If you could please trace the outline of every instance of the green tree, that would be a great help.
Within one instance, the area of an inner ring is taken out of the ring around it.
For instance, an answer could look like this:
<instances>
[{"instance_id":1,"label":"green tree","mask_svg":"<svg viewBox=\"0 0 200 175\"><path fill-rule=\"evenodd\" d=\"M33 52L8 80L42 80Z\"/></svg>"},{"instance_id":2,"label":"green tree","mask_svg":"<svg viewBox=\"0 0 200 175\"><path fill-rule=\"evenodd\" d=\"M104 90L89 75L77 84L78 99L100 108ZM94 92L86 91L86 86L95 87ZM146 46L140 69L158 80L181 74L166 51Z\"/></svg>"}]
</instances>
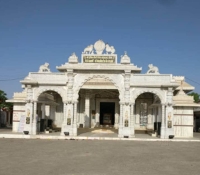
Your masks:
<instances>
[{"instance_id":1,"label":"green tree","mask_svg":"<svg viewBox=\"0 0 200 175\"><path fill-rule=\"evenodd\" d=\"M200 99L200 94L193 92L191 93L190 93L187 95L193 96L195 102L198 103Z\"/></svg>"},{"instance_id":2,"label":"green tree","mask_svg":"<svg viewBox=\"0 0 200 175\"><path fill-rule=\"evenodd\" d=\"M6 95L7 95L4 91L0 90L0 128L1 126L1 112L2 110L7 111L8 111L12 110L13 106L13 104L11 103L6 102L7 98Z\"/></svg>"}]
</instances>

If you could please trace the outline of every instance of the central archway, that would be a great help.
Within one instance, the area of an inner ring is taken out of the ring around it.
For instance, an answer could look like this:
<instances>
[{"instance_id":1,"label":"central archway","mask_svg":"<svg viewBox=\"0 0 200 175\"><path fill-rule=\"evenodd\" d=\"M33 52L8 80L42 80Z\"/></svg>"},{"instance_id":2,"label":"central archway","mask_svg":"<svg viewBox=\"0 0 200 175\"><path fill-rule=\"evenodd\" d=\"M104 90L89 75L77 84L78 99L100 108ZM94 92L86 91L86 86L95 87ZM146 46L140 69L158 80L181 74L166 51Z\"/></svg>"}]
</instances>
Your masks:
<instances>
[{"instance_id":1,"label":"central archway","mask_svg":"<svg viewBox=\"0 0 200 175\"><path fill-rule=\"evenodd\" d=\"M79 105L78 103L77 119L77 123L79 128L103 128L118 129L119 123L119 115L120 111L119 104L119 92L115 85L108 79L106 79L103 77L96 77L88 80L82 85L78 93L79 99L78 97Z\"/></svg>"}]
</instances>

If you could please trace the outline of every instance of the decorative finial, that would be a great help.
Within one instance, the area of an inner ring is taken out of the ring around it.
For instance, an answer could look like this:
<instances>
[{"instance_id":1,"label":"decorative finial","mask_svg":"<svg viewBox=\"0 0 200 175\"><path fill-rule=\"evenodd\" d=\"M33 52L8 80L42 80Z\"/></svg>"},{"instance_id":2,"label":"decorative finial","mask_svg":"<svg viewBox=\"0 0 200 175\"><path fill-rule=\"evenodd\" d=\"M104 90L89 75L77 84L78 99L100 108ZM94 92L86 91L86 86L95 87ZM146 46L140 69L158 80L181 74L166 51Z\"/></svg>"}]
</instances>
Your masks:
<instances>
[{"instance_id":1,"label":"decorative finial","mask_svg":"<svg viewBox=\"0 0 200 175\"><path fill-rule=\"evenodd\" d=\"M181 85L180 90L183 91L183 80L181 80Z\"/></svg>"},{"instance_id":2,"label":"decorative finial","mask_svg":"<svg viewBox=\"0 0 200 175\"><path fill-rule=\"evenodd\" d=\"M121 56L121 64L130 64L130 58L127 54L127 50L126 52L125 50L124 55Z\"/></svg>"},{"instance_id":3,"label":"decorative finial","mask_svg":"<svg viewBox=\"0 0 200 175\"><path fill-rule=\"evenodd\" d=\"M74 51L68 59L68 62L71 63L78 63L78 58L75 53Z\"/></svg>"}]
</instances>

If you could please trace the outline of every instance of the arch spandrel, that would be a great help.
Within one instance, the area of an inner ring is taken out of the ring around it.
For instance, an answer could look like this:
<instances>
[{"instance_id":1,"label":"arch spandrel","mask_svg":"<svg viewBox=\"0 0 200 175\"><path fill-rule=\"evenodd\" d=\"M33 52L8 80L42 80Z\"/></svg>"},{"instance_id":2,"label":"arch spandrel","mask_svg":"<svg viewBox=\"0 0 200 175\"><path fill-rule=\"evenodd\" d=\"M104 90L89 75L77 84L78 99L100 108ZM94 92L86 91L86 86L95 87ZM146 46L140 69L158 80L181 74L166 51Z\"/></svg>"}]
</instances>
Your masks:
<instances>
[{"instance_id":1,"label":"arch spandrel","mask_svg":"<svg viewBox=\"0 0 200 175\"><path fill-rule=\"evenodd\" d=\"M151 88L141 88L139 89L135 89L131 91L131 101L134 102L135 102L135 101L139 95L143 94L144 93L150 93L154 94L158 96L162 104L163 103L164 105L165 101L165 92L162 90L155 89Z\"/></svg>"},{"instance_id":2,"label":"arch spandrel","mask_svg":"<svg viewBox=\"0 0 200 175\"><path fill-rule=\"evenodd\" d=\"M35 89L34 88L33 94L34 92L33 97L33 98L36 102L37 101L39 96L43 93L47 91L53 91L58 93L61 97L63 102L67 99L66 98L64 94L68 93L67 92L63 87L40 87Z\"/></svg>"},{"instance_id":3,"label":"arch spandrel","mask_svg":"<svg viewBox=\"0 0 200 175\"><path fill-rule=\"evenodd\" d=\"M77 100L78 98L78 94L80 90L86 82L93 80L91 79L101 78L105 79L107 81L111 82L119 92L119 98L122 99L123 95L123 91L124 87L123 86L124 82L123 77L122 75L110 75L106 74L98 75L90 75L92 74L88 75L79 74L74 77L74 85L73 89L74 93L74 100Z\"/></svg>"}]
</instances>

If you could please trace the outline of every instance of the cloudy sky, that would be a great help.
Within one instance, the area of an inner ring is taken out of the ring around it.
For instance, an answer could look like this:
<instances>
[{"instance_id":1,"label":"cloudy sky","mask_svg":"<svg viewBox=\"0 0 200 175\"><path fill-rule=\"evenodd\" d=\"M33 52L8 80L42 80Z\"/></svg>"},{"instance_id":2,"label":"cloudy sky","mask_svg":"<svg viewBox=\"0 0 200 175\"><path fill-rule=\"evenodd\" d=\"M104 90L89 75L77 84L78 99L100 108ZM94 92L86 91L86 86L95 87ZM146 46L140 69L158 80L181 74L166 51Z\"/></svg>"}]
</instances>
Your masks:
<instances>
[{"instance_id":1,"label":"cloudy sky","mask_svg":"<svg viewBox=\"0 0 200 175\"><path fill-rule=\"evenodd\" d=\"M22 90L19 81L28 75L29 72L37 72L40 65L46 62L50 64L51 71L56 72L56 67L67 62L69 56L75 51L80 60L82 52L86 46L93 44L100 39L114 47L118 56L118 62L121 55L126 51L131 58L132 63L142 68L142 73L146 73L148 69L148 64L152 63L159 68L160 73L165 74L172 74L175 76L185 76L187 82L194 86L196 92L200 93L200 1L198 0L0 0L0 88L7 93L10 99L14 92L19 92Z\"/></svg>"}]
</instances>

